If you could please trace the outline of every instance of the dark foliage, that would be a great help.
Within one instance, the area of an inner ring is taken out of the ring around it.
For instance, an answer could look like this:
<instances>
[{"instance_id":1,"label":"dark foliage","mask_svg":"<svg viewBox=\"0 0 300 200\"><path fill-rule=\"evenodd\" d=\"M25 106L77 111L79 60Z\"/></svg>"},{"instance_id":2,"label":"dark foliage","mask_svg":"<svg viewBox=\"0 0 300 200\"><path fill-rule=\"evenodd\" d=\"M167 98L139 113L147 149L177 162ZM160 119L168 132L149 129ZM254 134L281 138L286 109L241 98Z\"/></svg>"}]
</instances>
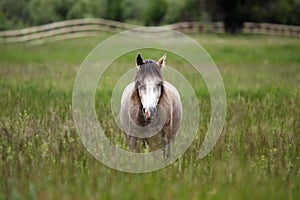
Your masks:
<instances>
[{"instance_id":1,"label":"dark foliage","mask_svg":"<svg viewBox=\"0 0 300 200\"><path fill-rule=\"evenodd\" d=\"M132 22L145 25L156 25L186 21L224 21L226 32L235 33L240 31L245 21L278 23L283 24L300 25L300 0L201 0L141 0L137 1L133 0L0 0L0 30L13 29L44 24L47 23L69 19L84 18L104 18L119 21Z\"/></svg>"},{"instance_id":2,"label":"dark foliage","mask_svg":"<svg viewBox=\"0 0 300 200\"><path fill-rule=\"evenodd\" d=\"M167 8L167 4L165 0L152 0L149 5L145 12L144 18L144 22L146 26L155 25L159 25L163 20L164 15L166 14Z\"/></svg>"}]
</instances>

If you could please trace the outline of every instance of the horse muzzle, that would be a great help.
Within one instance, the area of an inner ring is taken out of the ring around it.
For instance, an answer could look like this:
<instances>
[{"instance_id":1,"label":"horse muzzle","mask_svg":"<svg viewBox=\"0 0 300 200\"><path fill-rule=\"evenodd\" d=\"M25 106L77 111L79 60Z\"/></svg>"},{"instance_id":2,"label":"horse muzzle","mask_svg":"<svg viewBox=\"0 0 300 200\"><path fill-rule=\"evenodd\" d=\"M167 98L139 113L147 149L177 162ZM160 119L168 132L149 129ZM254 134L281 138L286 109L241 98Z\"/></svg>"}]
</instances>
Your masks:
<instances>
[{"instance_id":1,"label":"horse muzzle","mask_svg":"<svg viewBox=\"0 0 300 200\"><path fill-rule=\"evenodd\" d=\"M146 121L151 121L156 115L157 109L154 107L150 107L148 108L143 108L142 110L144 117Z\"/></svg>"}]
</instances>

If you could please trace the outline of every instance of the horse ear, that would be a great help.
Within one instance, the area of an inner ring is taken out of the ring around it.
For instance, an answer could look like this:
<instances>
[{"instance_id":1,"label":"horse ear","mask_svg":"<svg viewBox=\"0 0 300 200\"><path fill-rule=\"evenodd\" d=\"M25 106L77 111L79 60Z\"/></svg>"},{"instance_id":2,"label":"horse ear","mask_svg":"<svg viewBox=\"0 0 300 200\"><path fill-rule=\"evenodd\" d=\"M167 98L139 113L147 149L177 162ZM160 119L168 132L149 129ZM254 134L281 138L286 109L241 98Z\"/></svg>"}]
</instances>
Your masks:
<instances>
[{"instance_id":1,"label":"horse ear","mask_svg":"<svg viewBox=\"0 0 300 200\"><path fill-rule=\"evenodd\" d=\"M160 69L164 66L165 62L167 56L166 53L157 61L157 64Z\"/></svg>"},{"instance_id":2,"label":"horse ear","mask_svg":"<svg viewBox=\"0 0 300 200\"><path fill-rule=\"evenodd\" d=\"M136 63L138 67L141 65L145 64L144 63L143 59L139 53L136 58Z\"/></svg>"}]
</instances>

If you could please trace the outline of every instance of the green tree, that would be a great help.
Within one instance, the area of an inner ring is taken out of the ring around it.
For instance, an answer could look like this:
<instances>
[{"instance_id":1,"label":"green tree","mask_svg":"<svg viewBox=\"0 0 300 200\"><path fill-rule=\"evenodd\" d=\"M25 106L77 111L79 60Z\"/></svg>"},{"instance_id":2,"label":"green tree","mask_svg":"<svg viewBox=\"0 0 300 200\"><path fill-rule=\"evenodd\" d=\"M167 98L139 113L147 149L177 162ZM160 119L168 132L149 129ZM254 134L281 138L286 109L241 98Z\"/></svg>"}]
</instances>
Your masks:
<instances>
[{"instance_id":1,"label":"green tree","mask_svg":"<svg viewBox=\"0 0 300 200\"><path fill-rule=\"evenodd\" d=\"M164 17L164 22L168 24L170 23L174 23L178 22L183 21L183 10L185 9L186 3L187 0L169 0L167 1L168 7L167 11Z\"/></svg>"},{"instance_id":2,"label":"green tree","mask_svg":"<svg viewBox=\"0 0 300 200\"><path fill-rule=\"evenodd\" d=\"M205 7L204 2L203 0L187 0L184 7L183 6L182 13L182 20L185 21L199 21L201 19L202 13L203 12Z\"/></svg>"},{"instance_id":3,"label":"green tree","mask_svg":"<svg viewBox=\"0 0 300 200\"><path fill-rule=\"evenodd\" d=\"M124 21L124 1L122 0L107 0L106 4L107 6L105 17L108 19L119 21Z\"/></svg>"},{"instance_id":4,"label":"green tree","mask_svg":"<svg viewBox=\"0 0 300 200\"><path fill-rule=\"evenodd\" d=\"M74 19L90 17L93 18L103 18L105 14L106 10L106 1L104 0L96 0L98 1L90 0L80 0L72 6L67 14L67 19Z\"/></svg>"},{"instance_id":5,"label":"green tree","mask_svg":"<svg viewBox=\"0 0 300 200\"><path fill-rule=\"evenodd\" d=\"M288 22L291 24L298 25L300 25L300 1L298 0L292 0L292 6L291 13L289 13L289 18Z\"/></svg>"},{"instance_id":6,"label":"green tree","mask_svg":"<svg viewBox=\"0 0 300 200\"><path fill-rule=\"evenodd\" d=\"M253 2L256 0L249 2L251 1L243 0L217 0L218 9L221 13L223 18L225 29L226 32L235 33L239 32L241 29L248 16L249 12L251 8L251 2Z\"/></svg>"},{"instance_id":7,"label":"green tree","mask_svg":"<svg viewBox=\"0 0 300 200\"><path fill-rule=\"evenodd\" d=\"M145 10L144 21L145 25L148 26L155 25L155 26L160 24L163 20L163 18L165 15L167 11L167 4L165 0L152 0L149 5L147 9Z\"/></svg>"},{"instance_id":8,"label":"green tree","mask_svg":"<svg viewBox=\"0 0 300 200\"><path fill-rule=\"evenodd\" d=\"M148 4L148 0L125 0L124 3L124 20L131 22L133 21L141 23L141 20L145 10L146 9Z\"/></svg>"},{"instance_id":9,"label":"green tree","mask_svg":"<svg viewBox=\"0 0 300 200\"><path fill-rule=\"evenodd\" d=\"M59 21L63 19L57 12L56 7L59 1L55 0L30 0L29 4L30 18L31 20L33 25L39 25L49 23L56 21Z\"/></svg>"},{"instance_id":10,"label":"green tree","mask_svg":"<svg viewBox=\"0 0 300 200\"><path fill-rule=\"evenodd\" d=\"M73 5L77 3L79 1L77 0L57 0L53 2L54 6L54 9L57 16L58 14L58 18L62 19L66 19L69 12Z\"/></svg>"},{"instance_id":11,"label":"green tree","mask_svg":"<svg viewBox=\"0 0 300 200\"><path fill-rule=\"evenodd\" d=\"M26 24L31 24L30 18L29 15L29 8L28 4L30 0L1 0L0 3L0 30L7 29L23 27L25 23Z\"/></svg>"},{"instance_id":12,"label":"green tree","mask_svg":"<svg viewBox=\"0 0 300 200\"><path fill-rule=\"evenodd\" d=\"M262 1L258 0L213 0L209 2L211 7L210 14L213 19L220 19L224 21L226 31L231 33L235 33L241 31L244 21L265 22L287 24L293 24L300 25L300 4L299 0L266 0ZM208 2L210 0L205 0Z\"/></svg>"},{"instance_id":13,"label":"green tree","mask_svg":"<svg viewBox=\"0 0 300 200\"><path fill-rule=\"evenodd\" d=\"M70 19L80 18L93 17L103 17L105 12L105 0L99 0L95 1L93 0L30 0L30 13L32 21L36 24L43 24L55 21Z\"/></svg>"},{"instance_id":14,"label":"green tree","mask_svg":"<svg viewBox=\"0 0 300 200\"><path fill-rule=\"evenodd\" d=\"M268 12L267 13L266 18L268 22L284 24L294 24L299 25L300 23L300 1L298 0L272 0L274 1L270 1L268 5L267 3L267 8Z\"/></svg>"}]
</instances>

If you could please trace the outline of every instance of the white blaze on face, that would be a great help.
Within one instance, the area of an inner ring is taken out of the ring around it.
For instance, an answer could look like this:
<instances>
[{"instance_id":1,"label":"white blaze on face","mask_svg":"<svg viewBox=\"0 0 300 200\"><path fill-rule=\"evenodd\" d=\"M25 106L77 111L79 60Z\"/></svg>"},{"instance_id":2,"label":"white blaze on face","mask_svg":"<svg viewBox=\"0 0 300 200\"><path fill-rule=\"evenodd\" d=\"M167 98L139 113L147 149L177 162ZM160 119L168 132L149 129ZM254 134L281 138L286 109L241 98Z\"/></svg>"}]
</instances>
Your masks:
<instances>
[{"instance_id":1,"label":"white blaze on face","mask_svg":"<svg viewBox=\"0 0 300 200\"><path fill-rule=\"evenodd\" d=\"M146 79L144 83L146 85L141 86L140 91L140 96L143 107L143 108L148 109L151 107L152 107L156 108L160 95L160 89L156 83L152 80Z\"/></svg>"}]
</instances>

